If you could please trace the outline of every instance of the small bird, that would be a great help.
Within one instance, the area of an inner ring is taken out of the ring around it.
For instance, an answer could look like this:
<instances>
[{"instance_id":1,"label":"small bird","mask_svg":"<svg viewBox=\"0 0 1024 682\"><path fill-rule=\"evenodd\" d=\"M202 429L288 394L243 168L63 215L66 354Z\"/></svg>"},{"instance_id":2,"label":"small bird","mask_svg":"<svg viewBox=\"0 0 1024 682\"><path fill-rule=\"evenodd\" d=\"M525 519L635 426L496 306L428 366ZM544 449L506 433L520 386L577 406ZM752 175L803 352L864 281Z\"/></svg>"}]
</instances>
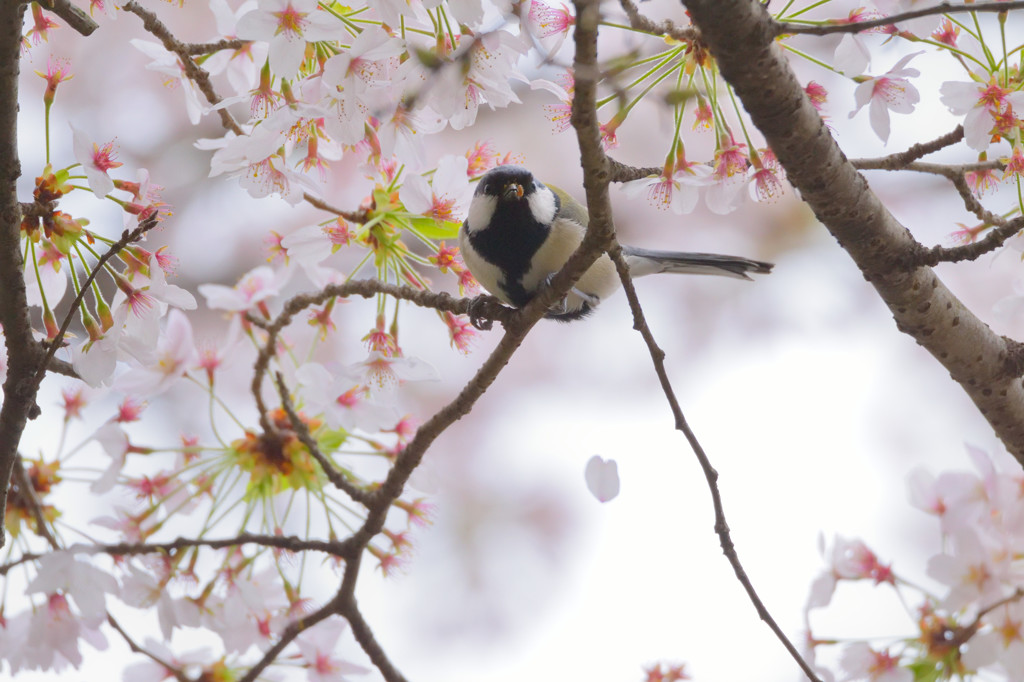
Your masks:
<instances>
[{"instance_id":1,"label":"small bird","mask_svg":"<svg viewBox=\"0 0 1024 682\"><path fill-rule=\"evenodd\" d=\"M586 208L562 190L541 183L525 168L513 165L503 165L490 170L480 179L459 234L459 245L466 266L482 286L505 303L518 307L525 306L564 265L582 241L589 218ZM720 275L750 280L748 273L769 273L774 264L726 255L648 250L624 245L622 249L632 277L664 272ZM564 321L582 319L618 288L620 281L613 261L604 253L580 278L563 299L546 313L546 317Z\"/></svg>"}]
</instances>

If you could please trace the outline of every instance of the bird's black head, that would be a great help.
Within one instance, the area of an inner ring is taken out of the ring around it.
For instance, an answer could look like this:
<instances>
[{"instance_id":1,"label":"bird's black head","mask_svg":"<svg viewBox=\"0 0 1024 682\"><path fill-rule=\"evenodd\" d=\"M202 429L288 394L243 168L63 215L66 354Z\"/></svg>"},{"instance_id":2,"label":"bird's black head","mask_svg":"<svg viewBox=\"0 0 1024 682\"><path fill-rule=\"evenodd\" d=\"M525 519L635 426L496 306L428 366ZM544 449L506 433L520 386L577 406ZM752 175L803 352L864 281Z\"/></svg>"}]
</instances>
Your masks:
<instances>
[{"instance_id":1,"label":"bird's black head","mask_svg":"<svg viewBox=\"0 0 1024 682\"><path fill-rule=\"evenodd\" d=\"M530 196L544 185L534 180L532 173L523 167L514 165L502 165L494 168L486 173L480 180L474 194L496 197L499 202L513 202L528 201Z\"/></svg>"},{"instance_id":2,"label":"bird's black head","mask_svg":"<svg viewBox=\"0 0 1024 682\"><path fill-rule=\"evenodd\" d=\"M534 178L531 172L521 166L503 165L490 170L481 177L471 202L464 230L471 233L493 228L514 233L524 230L546 230L554 219L559 207L559 199L552 190Z\"/></svg>"}]
</instances>

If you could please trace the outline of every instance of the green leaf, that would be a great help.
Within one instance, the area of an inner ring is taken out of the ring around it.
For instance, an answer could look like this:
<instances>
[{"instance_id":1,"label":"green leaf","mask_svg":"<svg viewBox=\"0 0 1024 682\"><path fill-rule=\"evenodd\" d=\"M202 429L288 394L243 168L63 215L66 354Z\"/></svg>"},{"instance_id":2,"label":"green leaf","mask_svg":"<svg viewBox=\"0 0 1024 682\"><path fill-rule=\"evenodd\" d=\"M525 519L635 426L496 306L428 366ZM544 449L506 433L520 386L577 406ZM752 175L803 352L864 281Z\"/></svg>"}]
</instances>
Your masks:
<instances>
[{"instance_id":1,"label":"green leaf","mask_svg":"<svg viewBox=\"0 0 1024 682\"><path fill-rule=\"evenodd\" d=\"M348 433L343 429L326 431L318 437L317 443L321 451L326 454L335 452L347 439Z\"/></svg>"},{"instance_id":2,"label":"green leaf","mask_svg":"<svg viewBox=\"0 0 1024 682\"><path fill-rule=\"evenodd\" d=\"M416 217L411 220L413 226L419 233L428 238L436 240L447 239L454 239L458 234L461 223L454 221L437 221L428 217Z\"/></svg>"}]
</instances>

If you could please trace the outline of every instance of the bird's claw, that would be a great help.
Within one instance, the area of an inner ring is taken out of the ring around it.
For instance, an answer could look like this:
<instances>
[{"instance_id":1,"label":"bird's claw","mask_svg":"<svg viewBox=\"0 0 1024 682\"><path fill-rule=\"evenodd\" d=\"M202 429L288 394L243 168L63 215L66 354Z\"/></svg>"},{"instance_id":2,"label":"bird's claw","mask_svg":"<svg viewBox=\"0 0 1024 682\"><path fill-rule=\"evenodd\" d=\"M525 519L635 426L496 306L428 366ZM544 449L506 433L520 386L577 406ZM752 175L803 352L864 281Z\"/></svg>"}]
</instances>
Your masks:
<instances>
[{"instance_id":1,"label":"bird's claw","mask_svg":"<svg viewBox=\"0 0 1024 682\"><path fill-rule=\"evenodd\" d=\"M483 331L489 331L493 326L493 320L484 316L484 312L481 308L485 307L488 301L491 297L484 295L479 295L469 300L467 312L470 322L474 328Z\"/></svg>"},{"instance_id":2,"label":"bird's claw","mask_svg":"<svg viewBox=\"0 0 1024 682\"><path fill-rule=\"evenodd\" d=\"M549 314L562 315L569 313L568 296L571 294L580 298L587 307L594 308L600 303L600 298L594 295L584 292L574 286L556 303L548 308ZM554 275L553 274L544 279L544 286L550 286Z\"/></svg>"}]
</instances>

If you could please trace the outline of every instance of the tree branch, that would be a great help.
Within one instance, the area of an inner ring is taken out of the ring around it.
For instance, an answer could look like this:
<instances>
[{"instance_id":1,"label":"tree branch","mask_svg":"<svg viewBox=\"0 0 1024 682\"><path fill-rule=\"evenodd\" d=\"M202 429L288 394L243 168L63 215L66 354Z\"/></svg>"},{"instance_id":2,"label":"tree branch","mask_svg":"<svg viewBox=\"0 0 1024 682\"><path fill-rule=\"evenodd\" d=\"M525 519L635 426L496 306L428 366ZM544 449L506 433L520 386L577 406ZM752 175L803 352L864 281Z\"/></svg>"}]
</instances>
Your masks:
<instances>
[{"instance_id":1,"label":"tree branch","mask_svg":"<svg viewBox=\"0 0 1024 682\"><path fill-rule=\"evenodd\" d=\"M122 6L123 10L133 13L142 19L144 28L160 40L165 48L177 55L186 74L195 83L211 105L216 105L221 101L221 97L215 91L210 80L209 73L193 60L190 53L190 46L178 40L164 24L158 19L154 13L140 6L134 0L130 0ZM218 110L223 127L241 136L244 132L231 115L224 107Z\"/></svg>"},{"instance_id":2,"label":"tree branch","mask_svg":"<svg viewBox=\"0 0 1024 682\"><path fill-rule=\"evenodd\" d=\"M141 654L147 657L173 675L178 682L192 682L191 678L183 672L147 649L137 644L134 640L113 616L108 613L107 617L107 621L124 640L132 652Z\"/></svg>"},{"instance_id":3,"label":"tree branch","mask_svg":"<svg viewBox=\"0 0 1024 682\"><path fill-rule=\"evenodd\" d=\"M884 206L840 150L803 91L780 48L775 44L776 28L765 7L747 0L684 0L716 62L787 173L790 182L852 258L892 312L898 328L927 349L965 390L1011 453L1024 463L1024 389L1009 364L1010 349L1005 339L997 335L948 290L932 270L924 266L906 270L899 262L915 252L915 240ZM1011 3L986 3L1006 9Z\"/></svg>"},{"instance_id":4,"label":"tree branch","mask_svg":"<svg viewBox=\"0 0 1024 682\"><path fill-rule=\"evenodd\" d=\"M1024 229L1024 217L1019 217L993 229L982 239L974 243L951 247L935 246L929 249L925 249L918 255L914 259L913 265L934 266L941 262L956 262L974 260L1001 247L1008 239Z\"/></svg>"},{"instance_id":5,"label":"tree branch","mask_svg":"<svg viewBox=\"0 0 1024 682\"><path fill-rule=\"evenodd\" d=\"M698 38L699 34L693 27L680 27L669 21L655 22L640 13L638 7L630 0L619 0L621 6L629 19L631 26L635 29L655 35L664 35L669 36L681 42L690 42Z\"/></svg>"},{"instance_id":6,"label":"tree branch","mask_svg":"<svg viewBox=\"0 0 1024 682\"><path fill-rule=\"evenodd\" d=\"M67 0L39 0L41 6L60 17L73 29L84 36L89 36L98 28L98 24L84 11Z\"/></svg>"},{"instance_id":7,"label":"tree branch","mask_svg":"<svg viewBox=\"0 0 1024 682\"><path fill-rule=\"evenodd\" d=\"M0 516L5 512L11 476L18 454L18 445L28 419L37 415L35 371L39 357L29 318L20 244L21 211L16 192L16 182L21 173L17 142L18 82L20 63L21 30L25 5L20 2L0 2L0 98L0 325L3 329L7 356L7 377L3 385L3 403L0 407ZM0 548L7 542L4 527L0 523Z\"/></svg>"},{"instance_id":8,"label":"tree branch","mask_svg":"<svg viewBox=\"0 0 1024 682\"><path fill-rule=\"evenodd\" d=\"M658 346L648 325L623 256L621 247L616 241L609 253L616 267L633 316L635 330L639 332L648 348L655 371L675 420L675 428L682 432L695 455L704 474L711 494L715 518L714 527L724 554L760 617L769 627L810 680L821 682L813 669L802 656L775 620L757 593L738 556L725 516L724 507L718 485L718 474L685 418L673 389L664 364L665 352Z\"/></svg>"},{"instance_id":9,"label":"tree branch","mask_svg":"<svg viewBox=\"0 0 1024 682\"><path fill-rule=\"evenodd\" d=\"M852 164L860 169L896 170L904 169L913 162L925 156L957 143L964 138L963 125L958 125L954 130L929 142L923 143L917 143L911 146L907 150L876 159L851 160Z\"/></svg>"},{"instance_id":10,"label":"tree branch","mask_svg":"<svg viewBox=\"0 0 1024 682\"><path fill-rule=\"evenodd\" d=\"M292 427L300 441L304 444L311 455L320 465L330 482L356 502L365 504L369 497L369 493L346 478L344 474L335 467L320 450L305 424L296 413L289 395L289 388L285 385L283 375L278 371L275 377L279 395L283 408L291 421Z\"/></svg>"},{"instance_id":11,"label":"tree branch","mask_svg":"<svg viewBox=\"0 0 1024 682\"><path fill-rule=\"evenodd\" d=\"M109 260L115 256L129 244L139 241L145 234L159 224L159 214L155 213L140 223L137 227L130 231L124 230L120 239L111 245L98 260L82 283L76 296L73 300L56 336L47 344L45 353L35 373L35 381L37 385L41 382L57 350L62 347L62 342L71 323L76 316L79 305L88 291L90 286Z\"/></svg>"},{"instance_id":12,"label":"tree branch","mask_svg":"<svg viewBox=\"0 0 1024 682\"><path fill-rule=\"evenodd\" d=\"M999 13L1024 8L1024 1L1020 0L1007 1L985 2L962 5L952 5L944 2L934 6L898 13L879 19L841 24L813 25L772 21L772 30L775 36L784 35L804 34L820 36L839 33L858 33L876 28L892 26L898 23L921 17L943 14L955 14L968 12Z\"/></svg>"},{"instance_id":13,"label":"tree branch","mask_svg":"<svg viewBox=\"0 0 1024 682\"><path fill-rule=\"evenodd\" d=\"M47 541L51 548L59 550L59 544L51 532L43 511L42 505L35 491L32 481L24 467L22 456L18 453L14 465L12 481L17 487L16 492L22 499L30 511L37 524L37 533Z\"/></svg>"}]
</instances>

